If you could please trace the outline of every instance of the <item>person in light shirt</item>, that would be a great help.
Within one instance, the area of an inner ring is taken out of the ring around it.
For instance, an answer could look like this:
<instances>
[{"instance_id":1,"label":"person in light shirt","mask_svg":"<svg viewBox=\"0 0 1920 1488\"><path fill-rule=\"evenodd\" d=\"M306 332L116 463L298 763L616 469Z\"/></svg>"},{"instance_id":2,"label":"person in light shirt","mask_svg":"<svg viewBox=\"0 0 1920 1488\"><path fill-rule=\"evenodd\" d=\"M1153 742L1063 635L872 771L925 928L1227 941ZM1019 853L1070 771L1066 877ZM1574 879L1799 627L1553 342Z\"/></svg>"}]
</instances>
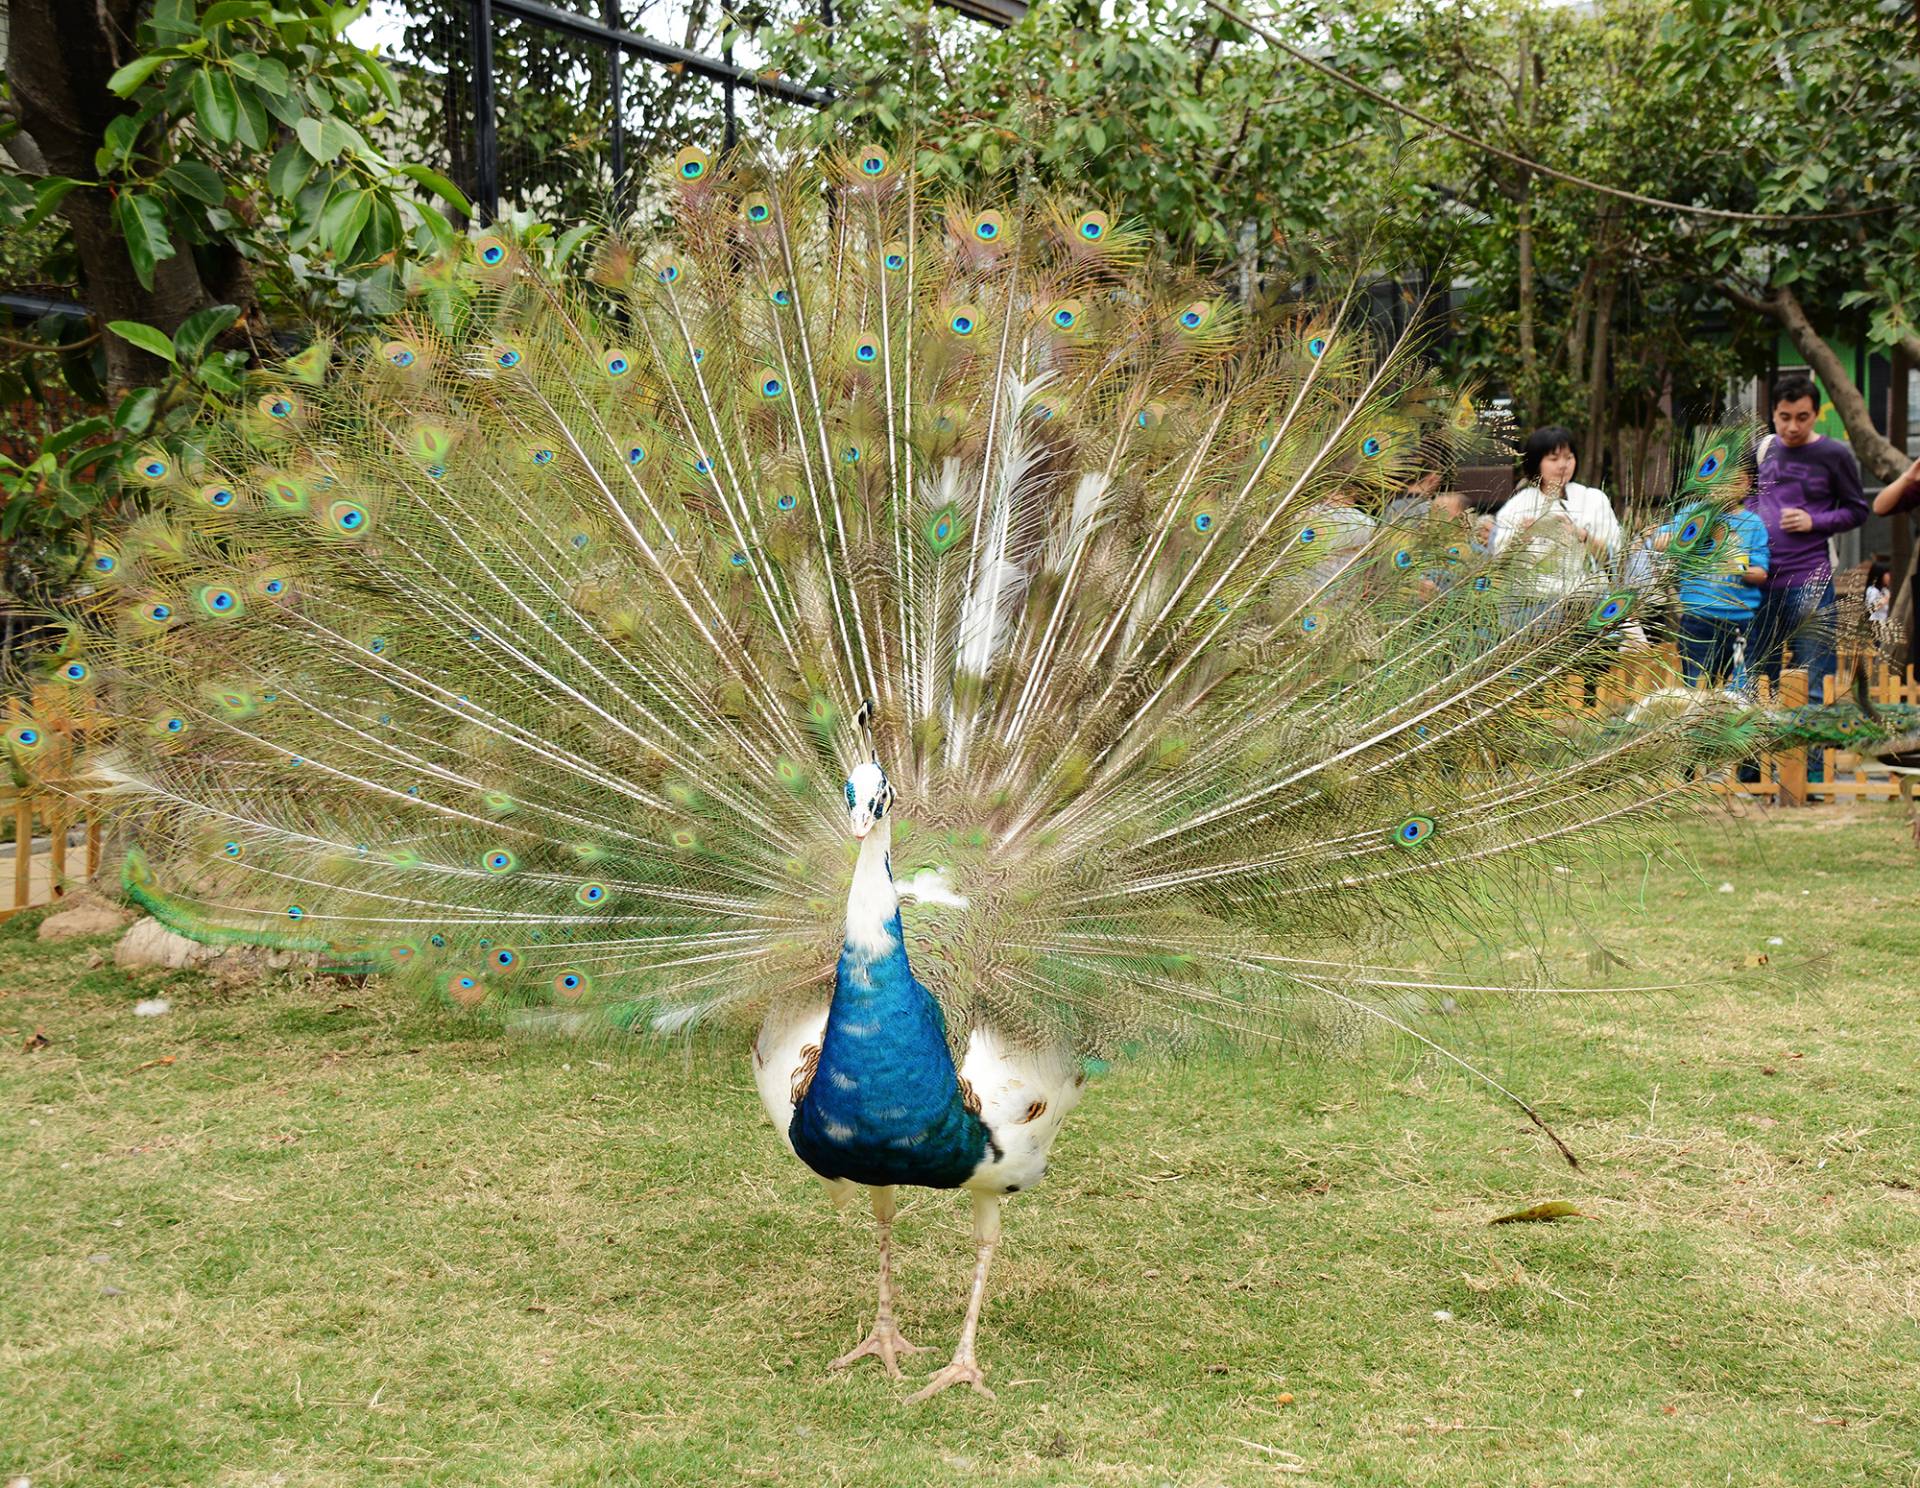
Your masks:
<instances>
[{"instance_id":1,"label":"person in light shirt","mask_svg":"<svg viewBox=\"0 0 1920 1488\"><path fill-rule=\"evenodd\" d=\"M1600 489L1576 483L1573 477L1579 465L1571 432L1562 427L1545 427L1530 433L1522 448L1521 475L1526 484L1501 507L1495 521L1491 545L1496 553L1522 541L1533 561L1532 597L1538 600L1556 600L1604 588L1610 564L1621 548L1624 535L1609 498Z\"/></svg>"}]
</instances>

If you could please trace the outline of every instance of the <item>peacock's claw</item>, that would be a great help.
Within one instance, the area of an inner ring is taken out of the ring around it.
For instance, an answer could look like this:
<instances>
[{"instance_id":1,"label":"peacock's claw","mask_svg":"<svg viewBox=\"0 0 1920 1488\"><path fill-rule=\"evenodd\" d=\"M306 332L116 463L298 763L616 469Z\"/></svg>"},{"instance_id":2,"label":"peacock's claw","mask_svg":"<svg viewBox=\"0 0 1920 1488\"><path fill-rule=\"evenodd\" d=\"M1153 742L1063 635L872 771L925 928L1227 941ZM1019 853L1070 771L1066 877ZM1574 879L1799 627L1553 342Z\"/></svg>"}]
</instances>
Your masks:
<instances>
[{"instance_id":1,"label":"peacock's claw","mask_svg":"<svg viewBox=\"0 0 1920 1488\"><path fill-rule=\"evenodd\" d=\"M951 1386L964 1383L970 1386L974 1392L992 1401L996 1394L984 1384L984 1370L972 1359L956 1358L933 1375L925 1386L908 1398L907 1404L922 1403Z\"/></svg>"},{"instance_id":2,"label":"peacock's claw","mask_svg":"<svg viewBox=\"0 0 1920 1488\"><path fill-rule=\"evenodd\" d=\"M877 1321L866 1339L853 1350L831 1361L828 1367L832 1370L846 1370L863 1357L872 1356L879 1358L888 1376L895 1380L903 1377L897 1362L899 1357L927 1351L923 1346L912 1344L889 1318Z\"/></svg>"}]
</instances>

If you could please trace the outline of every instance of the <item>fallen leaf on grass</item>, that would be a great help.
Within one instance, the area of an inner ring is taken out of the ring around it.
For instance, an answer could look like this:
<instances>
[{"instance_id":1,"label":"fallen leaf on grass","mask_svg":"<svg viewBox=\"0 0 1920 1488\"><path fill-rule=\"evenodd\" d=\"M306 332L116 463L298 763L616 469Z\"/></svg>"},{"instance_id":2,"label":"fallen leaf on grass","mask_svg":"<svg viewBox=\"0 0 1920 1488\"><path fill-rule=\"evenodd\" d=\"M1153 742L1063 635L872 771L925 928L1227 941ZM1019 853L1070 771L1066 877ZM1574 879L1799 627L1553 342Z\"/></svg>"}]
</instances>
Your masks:
<instances>
[{"instance_id":1,"label":"fallen leaf on grass","mask_svg":"<svg viewBox=\"0 0 1920 1488\"><path fill-rule=\"evenodd\" d=\"M1497 1217L1487 1221L1491 1225L1518 1223L1548 1222L1570 1218L1592 1218L1578 1209L1576 1205L1566 1201L1547 1201L1519 1211Z\"/></svg>"},{"instance_id":2,"label":"fallen leaf on grass","mask_svg":"<svg viewBox=\"0 0 1920 1488\"><path fill-rule=\"evenodd\" d=\"M52 1040L37 1028L30 1036L23 1041L22 1052L32 1052L50 1046Z\"/></svg>"},{"instance_id":3,"label":"fallen leaf on grass","mask_svg":"<svg viewBox=\"0 0 1920 1488\"><path fill-rule=\"evenodd\" d=\"M147 1061L134 1067L128 1073L136 1073L153 1068L173 1065L176 1061L176 1056L169 1055Z\"/></svg>"}]
</instances>

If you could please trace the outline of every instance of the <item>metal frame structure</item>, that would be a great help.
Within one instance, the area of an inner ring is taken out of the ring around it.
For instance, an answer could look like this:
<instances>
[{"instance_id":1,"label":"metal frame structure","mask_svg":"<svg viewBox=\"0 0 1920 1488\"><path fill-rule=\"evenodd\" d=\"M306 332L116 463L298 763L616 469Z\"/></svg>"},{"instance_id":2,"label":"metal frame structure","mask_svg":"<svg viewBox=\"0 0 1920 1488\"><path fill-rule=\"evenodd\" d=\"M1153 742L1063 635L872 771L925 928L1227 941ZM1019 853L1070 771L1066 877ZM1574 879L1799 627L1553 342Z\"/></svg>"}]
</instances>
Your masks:
<instances>
[{"instance_id":1,"label":"metal frame structure","mask_svg":"<svg viewBox=\"0 0 1920 1488\"><path fill-rule=\"evenodd\" d=\"M631 57L719 82L724 90L727 147L735 142L735 95L738 89L819 109L831 103L832 96L777 77L767 77L733 63L730 42L719 58L660 41L618 25L617 0L600 0L600 20L539 0L451 0L467 9L472 45L474 207L484 222L497 213L501 181L492 59L492 41L496 16L512 18L599 46L606 52L610 70L611 129L608 144L612 176L617 183L626 179L621 60ZM951 9L1000 28L1015 24L1029 8L1024 0L943 0ZM833 25L833 0L819 0L822 24Z\"/></svg>"}]
</instances>

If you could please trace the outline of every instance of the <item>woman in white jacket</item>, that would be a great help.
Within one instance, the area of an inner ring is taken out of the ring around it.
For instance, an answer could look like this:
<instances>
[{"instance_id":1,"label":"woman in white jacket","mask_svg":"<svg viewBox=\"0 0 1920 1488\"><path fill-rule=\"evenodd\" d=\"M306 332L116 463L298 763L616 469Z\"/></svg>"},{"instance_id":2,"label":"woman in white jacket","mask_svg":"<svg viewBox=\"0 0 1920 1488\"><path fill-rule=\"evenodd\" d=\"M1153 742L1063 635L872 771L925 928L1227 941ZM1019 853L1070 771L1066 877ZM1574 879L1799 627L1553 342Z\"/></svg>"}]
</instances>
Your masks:
<instances>
[{"instance_id":1,"label":"woman in white jacket","mask_svg":"<svg viewBox=\"0 0 1920 1488\"><path fill-rule=\"evenodd\" d=\"M1497 553L1517 540L1524 542L1537 564L1537 576L1531 586L1535 598L1556 599L1606 586L1609 567L1622 546L1623 530L1604 491L1573 482L1577 461L1570 431L1557 426L1535 430L1523 444L1521 472L1526 484L1499 509L1491 543Z\"/></svg>"}]
</instances>

